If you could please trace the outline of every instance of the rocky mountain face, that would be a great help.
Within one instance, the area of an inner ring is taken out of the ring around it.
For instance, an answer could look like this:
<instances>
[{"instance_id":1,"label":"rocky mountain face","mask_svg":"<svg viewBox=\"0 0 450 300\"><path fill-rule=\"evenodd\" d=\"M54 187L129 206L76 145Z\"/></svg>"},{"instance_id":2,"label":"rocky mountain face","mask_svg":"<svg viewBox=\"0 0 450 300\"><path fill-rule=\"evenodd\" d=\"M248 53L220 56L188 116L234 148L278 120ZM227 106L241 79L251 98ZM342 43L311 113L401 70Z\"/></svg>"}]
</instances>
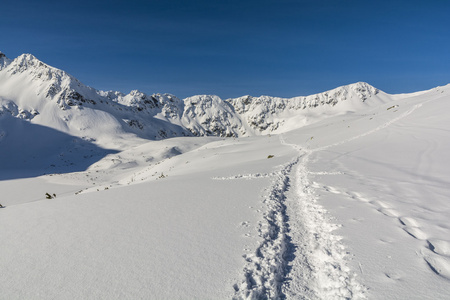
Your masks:
<instances>
[{"instance_id":1,"label":"rocky mountain face","mask_svg":"<svg viewBox=\"0 0 450 300\"><path fill-rule=\"evenodd\" d=\"M283 126L284 117L277 121L274 117L282 115L297 114L321 106L325 106L332 107L344 101L355 101L364 102L369 98L378 94L378 90L366 83L359 82L359 83L341 87L322 93L304 97L283 98L264 96L256 97L246 96L227 100L235 109L236 113L243 117L248 125L253 129L261 132L274 131Z\"/></svg>"},{"instance_id":2,"label":"rocky mountain face","mask_svg":"<svg viewBox=\"0 0 450 300\"><path fill-rule=\"evenodd\" d=\"M131 135L147 139L160 139L179 136L198 136L211 135L225 137L233 137L266 134L286 131L303 125L302 118L306 118L313 112L341 113L352 109L383 93L366 83L361 82L341 87L322 93L305 97L283 98L264 96L257 97L247 96L224 100L214 95L203 95L193 96L182 100L170 94L158 94L148 95L136 90L127 94L111 91L100 91L85 85L64 71L49 66L30 54L24 54L13 60L9 59L0 51L0 116L6 114L37 124L45 126L85 139L101 144L113 135L122 140ZM297 122L288 122L292 119Z\"/></svg>"},{"instance_id":3,"label":"rocky mountain face","mask_svg":"<svg viewBox=\"0 0 450 300\"><path fill-rule=\"evenodd\" d=\"M11 61L7 58L5 54L0 51L0 70L1 70L8 65Z\"/></svg>"}]
</instances>

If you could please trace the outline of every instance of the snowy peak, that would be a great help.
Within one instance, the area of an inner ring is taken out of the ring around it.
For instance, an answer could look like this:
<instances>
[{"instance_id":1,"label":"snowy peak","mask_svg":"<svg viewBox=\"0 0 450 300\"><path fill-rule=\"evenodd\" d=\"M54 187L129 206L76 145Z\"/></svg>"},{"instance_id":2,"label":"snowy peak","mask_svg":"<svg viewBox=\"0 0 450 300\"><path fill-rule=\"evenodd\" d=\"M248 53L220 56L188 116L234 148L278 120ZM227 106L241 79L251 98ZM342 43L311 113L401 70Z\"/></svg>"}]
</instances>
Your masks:
<instances>
[{"instance_id":1,"label":"snowy peak","mask_svg":"<svg viewBox=\"0 0 450 300\"><path fill-rule=\"evenodd\" d=\"M364 101L365 100L369 97L373 96L379 93L379 90L369 84L365 82L360 82L352 84L345 86L352 90L356 94Z\"/></svg>"},{"instance_id":2,"label":"snowy peak","mask_svg":"<svg viewBox=\"0 0 450 300\"><path fill-rule=\"evenodd\" d=\"M73 89L73 86L82 87L82 84L75 78L61 70L50 66L44 63L31 54L22 54L7 65L2 71L6 73L5 76L17 81L20 80L25 85L34 87L37 95L44 94L49 98L52 98L65 89Z\"/></svg>"},{"instance_id":3,"label":"snowy peak","mask_svg":"<svg viewBox=\"0 0 450 300\"><path fill-rule=\"evenodd\" d=\"M40 78L44 73L50 74L51 73L58 73L63 74L64 72L60 70L51 67L37 59L34 55L30 54L23 54L18 57L12 61L8 67L8 71L12 73L12 74L21 73L26 71L30 71L35 73L38 75L42 75L38 77ZM43 81L49 78L43 77Z\"/></svg>"},{"instance_id":4,"label":"snowy peak","mask_svg":"<svg viewBox=\"0 0 450 300\"><path fill-rule=\"evenodd\" d=\"M30 54L23 54L15 59L5 68L0 71L0 111L7 112L12 115L42 125L76 136L92 141L96 141L103 146L110 147L111 141L130 139L130 134L147 139L158 139L176 136L192 135L189 131L180 125L180 120L183 110L183 101L172 95L166 94L162 95L156 94L150 96L136 90L126 95L119 92L105 92L96 90L83 84L74 77L63 71L45 64Z\"/></svg>"},{"instance_id":5,"label":"snowy peak","mask_svg":"<svg viewBox=\"0 0 450 300\"><path fill-rule=\"evenodd\" d=\"M45 87L45 94L47 98L52 98L65 90L69 90L84 93L88 91L94 91L94 89L87 87L74 77L62 70L55 68L44 63L31 54L22 54L11 62L3 71L9 74L9 76L19 76L22 80L26 80L33 83L33 85L39 85L41 89ZM39 94L43 94L41 90Z\"/></svg>"},{"instance_id":6,"label":"snowy peak","mask_svg":"<svg viewBox=\"0 0 450 300\"><path fill-rule=\"evenodd\" d=\"M75 78L63 71L48 65L39 60L31 54L23 54L8 63L0 72L0 96L13 100L20 106L29 107L39 110L49 101L54 101L63 109L67 108L67 103L74 100L84 98L80 95L91 89L85 86Z\"/></svg>"}]
</instances>

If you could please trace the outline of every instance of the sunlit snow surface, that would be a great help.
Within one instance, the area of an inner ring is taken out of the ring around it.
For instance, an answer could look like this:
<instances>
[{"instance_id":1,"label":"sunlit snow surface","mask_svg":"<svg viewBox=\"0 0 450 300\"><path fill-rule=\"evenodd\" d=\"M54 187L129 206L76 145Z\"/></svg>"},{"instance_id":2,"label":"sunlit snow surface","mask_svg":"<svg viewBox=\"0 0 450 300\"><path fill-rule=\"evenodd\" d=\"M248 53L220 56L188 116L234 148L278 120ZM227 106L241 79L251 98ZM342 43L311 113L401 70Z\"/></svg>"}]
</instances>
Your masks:
<instances>
[{"instance_id":1,"label":"sunlit snow surface","mask_svg":"<svg viewBox=\"0 0 450 300\"><path fill-rule=\"evenodd\" d=\"M302 127L291 119L280 134L233 138L209 137L183 137L153 141L130 136L130 144L122 134L119 146L109 151L85 139L7 115L0 116L0 202L4 207L0 209L0 299L350 299L448 299L450 295L450 107L450 85L411 95L380 95L355 109L343 108L325 117L313 116L316 122ZM104 145L115 145L105 134L101 139Z\"/></svg>"}]
</instances>

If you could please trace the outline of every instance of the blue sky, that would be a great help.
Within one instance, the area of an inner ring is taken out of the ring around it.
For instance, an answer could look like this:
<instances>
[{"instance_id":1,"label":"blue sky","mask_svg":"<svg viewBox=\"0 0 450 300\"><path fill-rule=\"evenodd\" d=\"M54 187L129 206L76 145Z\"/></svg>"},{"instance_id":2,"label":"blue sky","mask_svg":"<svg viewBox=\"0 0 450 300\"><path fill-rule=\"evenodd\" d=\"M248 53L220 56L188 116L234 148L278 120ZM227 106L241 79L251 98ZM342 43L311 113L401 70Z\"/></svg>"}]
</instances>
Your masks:
<instances>
[{"instance_id":1,"label":"blue sky","mask_svg":"<svg viewBox=\"0 0 450 300\"><path fill-rule=\"evenodd\" d=\"M126 93L135 88L147 93L171 93L181 98L197 94L216 94L223 98L245 95L268 95L286 97L312 94L359 81L365 81L380 89L390 93L412 92L450 83L450 1L444 0L415 1L313 0L259 0L183 1L179 0L141 1L86 1L44 0L40 1L2 0L0 24L0 50L12 59L23 53L31 53L46 63L66 71L92 87L105 90L118 90Z\"/></svg>"}]
</instances>

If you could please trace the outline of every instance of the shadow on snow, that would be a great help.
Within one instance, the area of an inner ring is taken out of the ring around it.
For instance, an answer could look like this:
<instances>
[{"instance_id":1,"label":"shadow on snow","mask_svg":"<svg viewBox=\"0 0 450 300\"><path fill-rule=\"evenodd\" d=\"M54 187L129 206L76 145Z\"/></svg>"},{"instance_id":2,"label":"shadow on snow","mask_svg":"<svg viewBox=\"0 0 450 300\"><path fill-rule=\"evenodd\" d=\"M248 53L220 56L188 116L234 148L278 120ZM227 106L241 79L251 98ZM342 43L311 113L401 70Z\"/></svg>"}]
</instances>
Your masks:
<instances>
[{"instance_id":1,"label":"shadow on snow","mask_svg":"<svg viewBox=\"0 0 450 300\"><path fill-rule=\"evenodd\" d=\"M90 142L44 126L33 124L27 121L3 115L0 119L0 180L5 180L34 177L46 174L55 173L66 173L82 171L86 170L89 166L98 161L107 155L119 152L114 150L103 149Z\"/></svg>"}]
</instances>

